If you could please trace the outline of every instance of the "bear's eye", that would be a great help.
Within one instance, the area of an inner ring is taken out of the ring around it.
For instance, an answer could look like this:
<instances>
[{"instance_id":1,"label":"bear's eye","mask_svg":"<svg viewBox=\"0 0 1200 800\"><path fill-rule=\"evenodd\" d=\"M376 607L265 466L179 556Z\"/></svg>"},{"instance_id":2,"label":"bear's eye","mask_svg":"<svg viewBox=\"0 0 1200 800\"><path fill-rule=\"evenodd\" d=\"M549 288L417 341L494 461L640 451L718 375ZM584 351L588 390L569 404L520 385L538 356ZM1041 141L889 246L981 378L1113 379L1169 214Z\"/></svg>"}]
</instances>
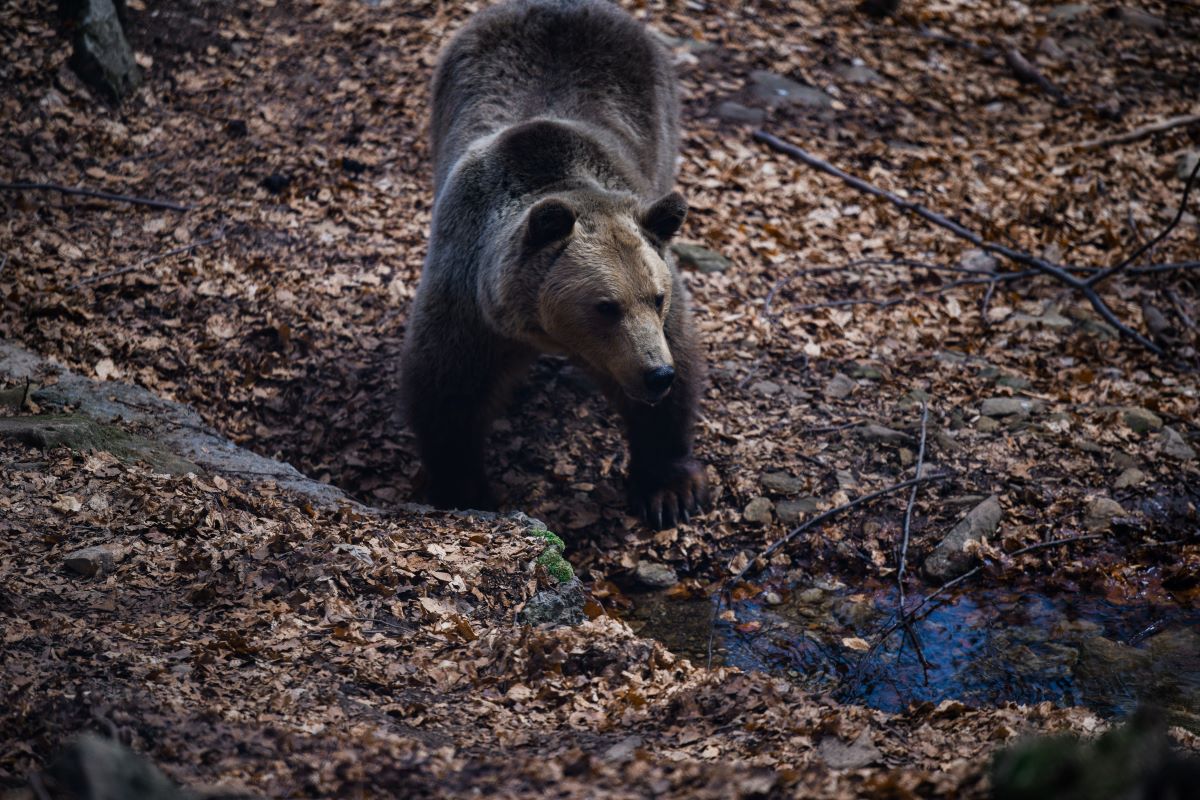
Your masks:
<instances>
[{"instance_id":1,"label":"bear's eye","mask_svg":"<svg viewBox=\"0 0 1200 800\"><path fill-rule=\"evenodd\" d=\"M664 305L665 299L665 294L659 293L655 298L655 305L657 309L661 311Z\"/></svg>"},{"instance_id":2,"label":"bear's eye","mask_svg":"<svg viewBox=\"0 0 1200 800\"><path fill-rule=\"evenodd\" d=\"M621 309L618 303L611 301L600 301L595 307L597 312L602 316L611 320L616 320L620 318L621 314Z\"/></svg>"}]
</instances>

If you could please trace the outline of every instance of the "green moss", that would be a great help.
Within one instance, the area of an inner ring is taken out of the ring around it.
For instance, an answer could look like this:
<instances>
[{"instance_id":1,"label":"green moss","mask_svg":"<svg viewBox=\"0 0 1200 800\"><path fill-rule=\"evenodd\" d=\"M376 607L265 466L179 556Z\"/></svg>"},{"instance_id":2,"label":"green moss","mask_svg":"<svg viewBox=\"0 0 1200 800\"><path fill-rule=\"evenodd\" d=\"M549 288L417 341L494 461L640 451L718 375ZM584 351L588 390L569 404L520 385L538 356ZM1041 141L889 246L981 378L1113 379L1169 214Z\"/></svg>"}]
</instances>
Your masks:
<instances>
[{"instance_id":1,"label":"green moss","mask_svg":"<svg viewBox=\"0 0 1200 800\"><path fill-rule=\"evenodd\" d=\"M536 563L544 567L550 575L560 583L566 583L574 577L573 566L562 556L566 546L562 539L552 532L545 529L529 530L529 536L545 540L548 545L538 557Z\"/></svg>"}]
</instances>

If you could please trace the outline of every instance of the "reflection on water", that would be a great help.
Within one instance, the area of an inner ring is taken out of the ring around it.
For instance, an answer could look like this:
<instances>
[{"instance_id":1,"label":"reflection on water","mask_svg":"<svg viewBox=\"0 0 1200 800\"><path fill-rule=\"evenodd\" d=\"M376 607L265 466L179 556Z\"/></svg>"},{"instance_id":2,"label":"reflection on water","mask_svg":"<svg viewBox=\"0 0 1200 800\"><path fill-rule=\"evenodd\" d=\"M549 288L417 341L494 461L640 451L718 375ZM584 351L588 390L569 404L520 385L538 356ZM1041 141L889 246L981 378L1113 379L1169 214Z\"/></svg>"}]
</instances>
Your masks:
<instances>
[{"instance_id":1,"label":"reflection on water","mask_svg":"<svg viewBox=\"0 0 1200 800\"><path fill-rule=\"evenodd\" d=\"M1063 705L1084 705L1106 715L1125 715L1145 700L1167 708L1174 723L1200 730L1200 611L1172 606L1122 605L1083 596L1050 596L1031 591L966 590L911 627L920 644L920 654L909 636L899 631L873 650L866 650L893 618L896 600L893 590L862 594L803 586L773 607L752 600L733 603L736 620L721 620L716 627L716 656L725 664L784 675L814 691L831 691L841 700L898 712L913 702L955 699L974 705L1051 701ZM683 602L643 595L630 621L646 635L661 639L677 653L702 661L705 654L711 608L707 601Z\"/></svg>"}]
</instances>

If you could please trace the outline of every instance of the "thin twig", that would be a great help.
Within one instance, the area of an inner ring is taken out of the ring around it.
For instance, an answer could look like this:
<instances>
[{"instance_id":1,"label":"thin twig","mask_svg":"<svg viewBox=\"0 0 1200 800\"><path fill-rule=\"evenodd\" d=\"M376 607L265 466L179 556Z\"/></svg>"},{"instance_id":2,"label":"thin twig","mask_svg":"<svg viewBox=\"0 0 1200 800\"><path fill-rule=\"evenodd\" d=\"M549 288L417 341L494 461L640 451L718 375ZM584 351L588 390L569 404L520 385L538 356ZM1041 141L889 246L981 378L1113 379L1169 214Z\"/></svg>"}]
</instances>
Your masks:
<instances>
[{"instance_id":1,"label":"thin twig","mask_svg":"<svg viewBox=\"0 0 1200 800\"><path fill-rule=\"evenodd\" d=\"M1086 285L1095 286L1112 275L1124 269L1162 241L1177 227L1185 212L1190 194L1200 170L1200 159L1198 159L1186 183L1179 207L1173 219L1161 232L1152 239L1138 247L1134 252L1117 264L1093 275L1086 279Z\"/></svg>"},{"instance_id":2,"label":"thin twig","mask_svg":"<svg viewBox=\"0 0 1200 800\"><path fill-rule=\"evenodd\" d=\"M815 516L795 527L768 547L761 553L748 561L747 565L732 576L722 581L722 587L717 594L717 599L710 621L707 655L708 666L711 667L716 620L728 585L741 581L758 560L768 558L798 535L835 517L874 500L920 483L942 480L953 477L953 473L940 473L935 475L907 480L856 498L846 503Z\"/></svg>"},{"instance_id":3,"label":"thin twig","mask_svg":"<svg viewBox=\"0 0 1200 800\"><path fill-rule=\"evenodd\" d=\"M136 271L146 266L162 259L192 251L200 247L214 243L224 238L226 233L222 232L212 237L175 248L165 252L148 257L135 264L84 278L69 286L67 290L72 291L85 286Z\"/></svg>"},{"instance_id":4,"label":"thin twig","mask_svg":"<svg viewBox=\"0 0 1200 800\"><path fill-rule=\"evenodd\" d=\"M1197 324L1188 313L1182 301L1177 292L1173 289L1168 288L1166 291L1167 297L1170 299L1177 314L1186 327L1193 330L1197 330Z\"/></svg>"},{"instance_id":5,"label":"thin twig","mask_svg":"<svg viewBox=\"0 0 1200 800\"><path fill-rule=\"evenodd\" d=\"M0 183L0 190L9 191L52 191L67 195L83 196L115 202L121 202L180 212L187 212L191 207L168 201L158 200L136 196L123 195L88 189L71 187L50 183L35 183L20 182L16 183Z\"/></svg>"},{"instance_id":6,"label":"thin twig","mask_svg":"<svg viewBox=\"0 0 1200 800\"><path fill-rule=\"evenodd\" d=\"M902 533L902 540L897 561L897 583L899 591L899 602L901 613L903 613L905 602L904 578L906 574L906 561L911 531L911 519L919 488L919 483L914 483L910 495L903 520ZM919 447L914 476L918 482L922 476L926 448L927 432L928 410L927 401L923 400L921 410L921 422Z\"/></svg>"},{"instance_id":7,"label":"thin twig","mask_svg":"<svg viewBox=\"0 0 1200 800\"><path fill-rule=\"evenodd\" d=\"M753 138L773 149L838 179L861 192L884 199L904 211L911 213L968 241L981 249L1001 256L1055 278L1071 288L1081 292L1101 317L1124 336L1159 356L1164 354L1163 349L1146 337L1123 323L1096 292L1088 280L1077 277L1060 265L985 239L962 225L918 203L912 202L850 174L809 153L762 130L755 130Z\"/></svg>"},{"instance_id":8,"label":"thin twig","mask_svg":"<svg viewBox=\"0 0 1200 800\"><path fill-rule=\"evenodd\" d=\"M1165 119L1158 122L1142 126L1127 132L1112 136L1096 138L1073 144L1067 145L1059 149L1091 149L1132 142L1159 133L1179 127L1200 124L1200 114L1190 114Z\"/></svg>"}]
</instances>

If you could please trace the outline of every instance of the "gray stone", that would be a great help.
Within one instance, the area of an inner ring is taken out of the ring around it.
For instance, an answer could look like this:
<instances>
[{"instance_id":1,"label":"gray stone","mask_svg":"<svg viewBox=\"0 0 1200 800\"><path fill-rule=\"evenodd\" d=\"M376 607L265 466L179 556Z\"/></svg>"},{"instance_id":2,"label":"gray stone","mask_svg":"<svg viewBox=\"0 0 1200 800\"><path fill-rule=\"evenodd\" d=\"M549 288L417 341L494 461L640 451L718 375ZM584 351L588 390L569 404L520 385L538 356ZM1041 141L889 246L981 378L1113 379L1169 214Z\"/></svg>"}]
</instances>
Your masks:
<instances>
[{"instance_id":1,"label":"gray stone","mask_svg":"<svg viewBox=\"0 0 1200 800\"><path fill-rule=\"evenodd\" d=\"M55 796L104 800L184 800L204 796L214 796L200 791L185 791L177 786L149 760L135 753L116 740L102 737L92 733L84 733L70 743L54 760L45 772L49 783L61 790ZM223 791L220 796L229 800L241 800L251 796Z\"/></svg>"},{"instance_id":2,"label":"gray stone","mask_svg":"<svg viewBox=\"0 0 1200 800\"><path fill-rule=\"evenodd\" d=\"M715 112L716 116L727 121L752 125L756 126L760 125L765 121L766 113L763 109L749 107L733 101L724 101L716 107Z\"/></svg>"},{"instance_id":3,"label":"gray stone","mask_svg":"<svg viewBox=\"0 0 1200 800\"><path fill-rule=\"evenodd\" d=\"M64 556L63 562L66 567L77 574L87 577L101 577L111 572L124 554L124 549L108 544L89 547L74 551Z\"/></svg>"},{"instance_id":4,"label":"gray stone","mask_svg":"<svg viewBox=\"0 0 1200 800\"><path fill-rule=\"evenodd\" d=\"M974 249L964 252L960 260L959 265L964 268L971 270L985 272L991 272L996 270L999 265L997 258L985 251L977 249Z\"/></svg>"},{"instance_id":5,"label":"gray stone","mask_svg":"<svg viewBox=\"0 0 1200 800\"><path fill-rule=\"evenodd\" d=\"M681 267L697 271L706 274L725 272L732 264L730 260L722 255L695 243L678 242L671 244L671 250Z\"/></svg>"},{"instance_id":6,"label":"gray stone","mask_svg":"<svg viewBox=\"0 0 1200 800\"><path fill-rule=\"evenodd\" d=\"M1066 59L1067 55L1054 38L1046 36L1039 41L1038 48L1038 52L1053 61L1062 61Z\"/></svg>"},{"instance_id":7,"label":"gray stone","mask_svg":"<svg viewBox=\"0 0 1200 800\"><path fill-rule=\"evenodd\" d=\"M858 482L850 470L843 469L835 470L835 478L839 489L843 491L852 491L858 488Z\"/></svg>"},{"instance_id":8,"label":"gray stone","mask_svg":"<svg viewBox=\"0 0 1200 800\"><path fill-rule=\"evenodd\" d=\"M1114 480L1113 487L1116 489L1122 489L1137 485L1145 481L1146 477L1145 473L1139 469L1135 468L1127 468Z\"/></svg>"},{"instance_id":9,"label":"gray stone","mask_svg":"<svg viewBox=\"0 0 1200 800\"><path fill-rule=\"evenodd\" d=\"M553 588L540 591L528 600L519 615L519 619L523 624L558 626L571 626L580 624L587 618L583 610L586 597L581 581L577 578L572 579Z\"/></svg>"},{"instance_id":10,"label":"gray stone","mask_svg":"<svg viewBox=\"0 0 1200 800\"><path fill-rule=\"evenodd\" d=\"M1031 381L1021 376L1008 374L1001 374L995 378L995 385L1013 389L1017 391L1028 389L1031 385Z\"/></svg>"},{"instance_id":11,"label":"gray stone","mask_svg":"<svg viewBox=\"0 0 1200 800\"><path fill-rule=\"evenodd\" d=\"M851 394L856 387L856 383L848 376L839 372L830 381L826 386L824 390L824 396L830 399L843 399Z\"/></svg>"},{"instance_id":12,"label":"gray stone","mask_svg":"<svg viewBox=\"0 0 1200 800\"><path fill-rule=\"evenodd\" d=\"M771 492L787 495L793 495L803 491L805 485L802 480L785 472L779 471L762 474L760 480L762 485Z\"/></svg>"},{"instance_id":13,"label":"gray stone","mask_svg":"<svg viewBox=\"0 0 1200 800\"><path fill-rule=\"evenodd\" d=\"M855 435L862 440L869 443L878 443L898 446L912 442L912 436L874 423L860 426L853 429Z\"/></svg>"},{"instance_id":14,"label":"gray stone","mask_svg":"<svg viewBox=\"0 0 1200 800\"><path fill-rule=\"evenodd\" d=\"M756 381L751 387L752 391L758 394L769 397L779 393L782 388L779 384L773 381Z\"/></svg>"},{"instance_id":15,"label":"gray stone","mask_svg":"<svg viewBox=\"0 0 1200 800\"><path fill-rule=\"evenodd\" d=\"M796 524L806 515L816 512L820 506L820 498L812 497L807 497L794 500L785 500L776 504L775 510L780 521L786 524Z\"/></svg>"},{"instance_id":16,"label":"gray stone","mask_svg":"<svg viewBox=\"0 0 1200 800\"><path fill-rule=\"evenodd\" d=\"M676 573L669 565L643 560L639 560L635 567L634 576L638 583L648 588L659 589L665 589L675 585L678 581Z\"/></svg>"},{"instance_id":17,"label":"gray stone","mask_svg":"<svg viewBox=\"0 0 1200 800\"><path fill-rule=\"evenodd\" d=\"M762 600L767 605L776 606L782 604L783 600L782 596L776 592L768 590L762 594Z\"/></svg>"},{"instance_id":18,"label":"gray stone","mask_svg":"<svg viewBox=\"0 0 1200 800\"><path fill-rule=\"evenodd\" d=\"M1022 416L1027 416L1037 411L1041 407L1039 402L1031 399L1018 397L997 397L984 400L980 409L980 414L987 417L1003 417L1015 415Z\"/></svg>"},{"instance_id":19,"label":"gray stone","mask_svg":"<svg viewBox=\"0 0 1200 800\"><path fill-rule=\"evenodd\" d=\"M625 737L620 741L612 745L605 750L602 755L602 759L609 762L623 763L632 759L637 749L642 746L643 742L641 737L634 735Z\"/></svg>"},{"instance_id":20,"label":"gray stone","mask_svg":"<svg viewBox=\"0 0 1200 800\"><path fill-rule=\"evenodd\" d=\"M860 769L883 760L883 754L873 743L870 728L863 730L854 742L848 744L833 736L823 738L817 746L817 752L829 768L838 770L851 769Z\"/></svg>"},{"instance_id":21,"label":"gray stone","mask_svg":"<svg viewBox=\"0 0 1200 800\"><path fill-rule=\"evenodd\" d=\"M1121 412L1125 425L1135 432L1140 433L1154 432L1162 430L1164 424L1162 418L1148 409L1137 407L1124 407Z\"/></svg>"},{"instance_id":22,"label":"gray stone","mask_svg":"<svg viewBox=\"0 0 1200 800\"><path fill-rule=\"evenodd\" d=\"M1128 28L1147 32L1158 33L1164 32L1167 28L1167 24L1162 18L1140 9L1128 7L1121 7L1108 10L1105 16L1119 22Z\"/></svg>"},{"instance_id":23,"label":"gray stone","mask_svg":"<svg viewBox=\"0 0 1200 800\"><path fill-rule=\"evenodd\" d=\"M1097 495L1088 499L1085 504L1083 524L1088 531L1095 532L1103 531L1110 528L1114 519L1125 515L1126 511L1120 504L1108 497Z\"/></svg>"},{"instance_id":24,"label":"gray stone","mask_svg":"<svg viewBox=\"0 0 1200 800\"><path fill-rule=\"evenodd\" d=\"M1180 156L1176 168L1176 175L1180 180L1185 181L1188 179L1196 168L1198 162L1200 162L1200 151L1189 151Z\"/></svg>"},{"instance_id":25,"label":"gray stone","mask_svg":"<svg viewBox=\"0 0 1200 800\"><path fill-rule=\"evenodd\" d=\"M854 84L863 85L880 82L883 78L879 73L864 64L854 63L839 66L835 68L835 73L845 81Z\"/></svg>"},{"instance_id":26,"label":"gray stone","mask_svg":"<svg viewBox=\"0 0 1200 800\"><path fill-rule=\"evenodd\" d=\"M1039 315L1032 315L1018 312L1009 317L1009 322L1019 327L1039 327L1054 330L1065 330L1074 326L1075 322L1064 316L1056 309L1048 309Z\"/></svg>"},{"instance_id":27,"label":"gray stone","mask_svg":"<svg viewBox=\"0 0 1200 800\"><path fill-rule=\"evenodd\" d=\"M116 381L98 382L76 374L9 341L0 339L0 381L22 384L28 379L52 377L56 383L33 392L33 399L43 407L73 406L76 414L95 420L119 419L144 431L146 437L191 466L180 469L228 475L234 481L251 474L257 480L271 479L282 488L295 493L322 507L333 508L349 506L359 513L373 515L378 512L349 498L340 489L307 477L288 464L256 454L237 446L208 427L198 413L187 406L162 399L145 389ZM425 507L407 503L406 508L417 512Z\"/></svg>"},{"instance_id":28,"label":"gray stone","mask_svg":"<svg viewBox=\"0 0 1200 800\"><path fill-rule=\"evenodd\" d=\"M113 102L120 102L137 88L141 79L132 51L125 37L113 0L66 0L61 6L73 39L72 68L84 81Z\"/></svg>"},{"instance_id":29,"label":"gray stone","mask_svg":"<svg viewBox=\"0 0 1200 800\"><path fill-rule=\"evenodd\" d=\"M1051 20L1062 21L1069 21L1086 14L1091 10L1091 6L1083 3L1072 3L1053 6L1046 13L1046 17Z\"/></svg>"},{"instance_id":30,"label":"gray stone","mask_svg":"<svg viewBox=\"0 0 1200 800\"><path fill-rule=\"evenodd\" d=\"M795 105L817 108L828 108L832 106L833 99L824 92L816 88L804 85L769 71L758 70L751 73L752 93L755 98L771 107Z\"/></svg>"},{"instance_id":31,"label":"gray stone","mask_svg":"<svg viewBox=\"0 0 1200 800\"><path fill-rule=\"evenodd\" d=\"M770 500L764 497L755 497L745 507L742 514L744 520L748 522L760 524L766 524L770 522L772 518L773 505Z\"/></svg>"},{"instance_id":32,"label":"gray stone","mask_svg":"<svg viewBox=\"0 0 1200 800\"><path fill-rule=\"evenodd\" d=\"M1164 427L1160 436L1162 454L1178 460L1185 461L1195 460L1197 456L1195 449L1190 446L1179 432L1169 427Z\"/></svg>"},{"instance_id":33,"label":"gray stone","mask_svg":"<svg viewBox=\"0 0 1200 800\"><path fill-rule=\"evenodd\" d=\"M994 494L971 510L947 535L935 548L926 559L923 566L924 572L929 578L944 582L956 577L969 569L975 560L973 548L995 534L1003 514L998 498Z\"/></svg>"},{"instance_id":34,"label":"gray stone","mask_svg":"<svg viewBox=\"0 0 1200 800\"><path fill-rule=\"evenodd\" d=\"M848 367L849 376L855 379L875 380L879 380L883 378L883 374L881 370L874 366L867 364L854 363Z\"/></svg>"},{"instance_id":35,"label":"gray stone","mask_svg":"<svg viewBox=\"0 0 1200 800\"><path fill-rule=\"evenodd\" d=\"M156 472L177 475L189 473L202 474L203 470L195 464L179 457L159 444L143 437L128 433L113 425L101 424L83 414L43 414L34 416L0 417L0 438L10 438L31 446L46 449L65 447L78 452L106 451L125 462L143 461Z\"/></svg>"}]
</instances>

